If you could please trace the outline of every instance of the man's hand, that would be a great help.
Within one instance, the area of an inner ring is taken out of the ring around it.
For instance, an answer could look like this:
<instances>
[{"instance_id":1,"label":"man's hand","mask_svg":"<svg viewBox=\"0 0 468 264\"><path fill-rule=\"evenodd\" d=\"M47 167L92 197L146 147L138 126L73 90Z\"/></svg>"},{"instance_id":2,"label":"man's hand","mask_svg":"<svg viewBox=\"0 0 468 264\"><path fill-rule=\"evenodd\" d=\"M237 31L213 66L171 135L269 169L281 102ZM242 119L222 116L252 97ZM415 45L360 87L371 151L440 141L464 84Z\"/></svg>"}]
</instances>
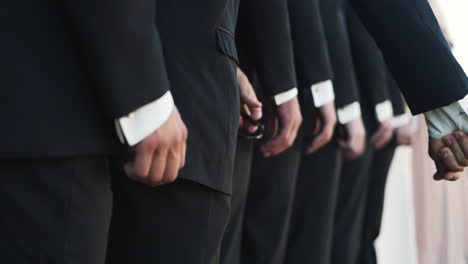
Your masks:
<instances>
[{"instance_id":1,"label":"man's hand","mask_svg":"<svg viewBox=\"0 0 468 264\"><path fill-rule=\"evenodd\" d=\"M429 155L434 161L436 165L437 171L434 176L434 180L441 180L454 181L458 180L461 176L464 169L462 165L458 164L457 160L455 156L449 147L445 146L444 143L448 144L447 138L451 138L450 136L443 139L445 140L429 137ZM455 148L454 144L457 143L453 142L449 144L451 148Z\"/></svg>"},{"instance_id":2,"label":"man's hand","mask_svg":"<svg viewBox=\"0 0 468 264\"><path fill-rule=\"evenodd\" d=\"M380 149L386 145L392 139L394 130L393 125L393 118L389 118L382 122L381 122L379 127L377 131L372 135L371 139L371 143L377 150Z\"/></svg>"},{"instance_id":3,"label":"man's hand","mask_svg":"<svg viewBox=\"0 0 468 264\"><path fill-rule=\"evenodd\" d=\"M457 162L460 166L467 167L468 165L468 135L465 133L461 131L455 131L453 134L445 136L442 140L445 146L449 148L454 155Z\"/></svg>"},{"instance_id":4,"label":"man's hand","mask_svg":"<svg viewBox=\"0 0 468 264\"><path fill-rule=\"evenodd\" d=\"M440 140L438 139L430 138L429 142L430 146L429 153L431 157L436 163L437 171L433 178L436 180L441 180L456 181L461 177L464 167L468 167L468 135L461 131L455 131L454 133L446 136Z\"/></svg>"},{"instance_id":5,"label":"man's hand","mask_svg":"<svg viewBox=\"0 0 468 264\"><path fill-rule=\"evenodd\" d=\"M411 127L411 123L409 123L399 127L395 129L397 145L404 145L408 146L412 144L414 136L414 134Z\"/></svg>"},{"instance_id":6,"label":"man's hand","mask_svg":"<svg viewBox=\"0 0 468 264\"><path fill-rule=\"evenodd\" d=\"M134 151L136 152L135 161L127 163L124 168L128 176L132 179L152 187L170 183L176 180L180 169L185 166L186 142L188 134L187 129L180 116L175 106L169 118L162 126L141 142L135 146Z\"/></svg>"},{"instance_id":7,"label":"man's hand","mask_svg":"<svg viewBox=\"0 0 468 264\"><path fill-rule=\"evenodd\" d=\"M292 146L296 138L298 130L302 122L302 117L297 97L278 106L272 101L274 100L269 101L266 107L266 135L269 140L260 148L266 158L279 154L288 148Z\"/></svg>"},{"instance_id":8,"label":"man's hand","mask_svg":"<svg viewBox=\"0 0 468 264\"><path fill-rule=\"evenodd\" d=\"M313 120L312 121L313 126L312 127L314 138L311 144L306 148L306 154L310 154L315 152L330 142L332 139L337 121L336 111L335 106L333 101L329 103L324 105L318 109L314 109L314 113L312 116Z\"/></svg>"},{"instance_id":9,"label":"man's hand","mask_svg":"<svg viewBox=\"0 0 468 264\"><path fill-rule=\"evenodd\" d=\"M252 120L259 121L262 117L262 104L258 99L252 86L246 75L237 67L237 80L240 94L241 110L243 112L250 116ZM259 127L244 120L241 116L240 121L240 126L246 129L250 133L254 133Z\"/></svg>"},{"instance_id":10,"label":"man's hand","mask_svg":"<svg viewBox=\"0 0 468 264\"><path fill-rule=\"evenodd\" d=\"M366 134L362 118L358 118L349 122L345 125L347 133L347 140L343 141L339 141L340 147L344 149L345 153L345 159L352 160L356 159L363 154L365 150L366 138Z\"/></svg>"}]
</instances>

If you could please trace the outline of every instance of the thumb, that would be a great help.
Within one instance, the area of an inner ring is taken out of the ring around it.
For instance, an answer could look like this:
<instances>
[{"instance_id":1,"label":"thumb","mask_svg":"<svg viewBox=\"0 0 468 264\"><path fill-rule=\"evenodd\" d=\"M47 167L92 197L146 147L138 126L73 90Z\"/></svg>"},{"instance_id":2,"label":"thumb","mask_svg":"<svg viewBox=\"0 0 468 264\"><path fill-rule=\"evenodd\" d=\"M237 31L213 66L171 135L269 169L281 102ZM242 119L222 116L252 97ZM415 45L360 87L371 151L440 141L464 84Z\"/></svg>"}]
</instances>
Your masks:
<instances>
[{"instance_id":1,"label":"thumb","mask_svg":"<svg viewBox=\"0 0 468 264\"><path fill-rule=\"evenodd\" d=\"M254 96L247 96L243 95L241 99L242 99L242 103L245 104L251 108L252 107L261 107L262 105L262 103Z\"/></svg>"}]
</instances>

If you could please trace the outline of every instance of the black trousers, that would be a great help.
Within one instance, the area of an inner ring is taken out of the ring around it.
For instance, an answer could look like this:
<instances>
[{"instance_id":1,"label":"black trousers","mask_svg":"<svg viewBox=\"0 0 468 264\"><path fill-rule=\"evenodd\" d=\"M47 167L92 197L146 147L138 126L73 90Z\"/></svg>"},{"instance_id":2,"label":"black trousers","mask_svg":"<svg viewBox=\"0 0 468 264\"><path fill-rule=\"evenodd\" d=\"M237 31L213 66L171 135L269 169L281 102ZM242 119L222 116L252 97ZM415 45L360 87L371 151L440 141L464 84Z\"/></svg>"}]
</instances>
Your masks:
<instances>
[{"instance_id":1,"label":"black trousers","mask_svg":"<svg viewBox=\"0 0 468 264\"><path fill-rule=\"evenodd\" d=\"M251 169L253 153L253 141L248 139L239 139L237 145L233 178L233 186L231 202L231 208L229 220L223 239L221 250L221 264L242 264L241 260L242 240L244 216L245 209L251 173Z\"/></svg>"},{"instance_id":2,"label":"black trousers","mask_svg":"<svg viewBox=\"0 0 468 264\"><path fill-rule=\"evenodd\" d=\"M384 202L386 184L389 171L395 152L397 146L394 140L390 144L379 150L375 151L370 171L369 184L366 201L365 214L362 230L362 239L359 260L356 264L377 264L377 259L374 244L380 233Z\"/></svg>"},{"instance_id":3,"label":"black trousers","mask_svg":"<svg viewBox=\"0 0 468 264\"><path fill-rule=\"evenodd\" d=\"M338 199L334 224L334 233L332 255L332 264L356 264L358 260L361 245L363 224L365 215L366 201L370 175L369 170L371 166L374 150L370 143L366 141L366 149L364 154L359 158L355 160L345 160L341 172Z\"/></svg>"},{"instance_id":4,"label":"black trousers","mask_svg":"<svg viewBox=\"0 0 468 264\"><path fill-rule=\"evenodd\" d=\"M296 140L295 145L281 154L277 156L269 158L264 158L257 145L254 155L249 189L244 220L244 232L243 239L242 264L283 264L286 252L287 240L291 215L297 176L302 150L301 140Z\"/></svg>"},{"instance_id":5,"label":"black trousers","mask_svg":"<svg viewBox=\"0 0 468 264\"><path fill-rule=\"evenodd\" d=\"M332 241L336 206L338 193L339 181L343 159L341 149L334 143L330 143L316 153L302 156L296 188L295 198L288 242L287 252L285 264L329 264L331 259Z\"/></svg>"},{"instance_id":6,"label":"black trousers","mask_svg":"<svg viewBox=\"0 0 468 264\"><path fill-rule=\"evenodd\" d=\"M114 169L114 175L112 187L114 192L114 199L113 214L110 231L107 264L126 264L130 263L147 264L159 263L164 264L218 264L220 260L220 249L221 241L227 222L229 214L230 196L188 180L178 180L174 183L154 188L150 188L131 180L124 175L119 164Z\"/></svg>"},{"instance_id":7,"label":"black trousers","mask_svg":"<svg viewBox=\"0 0 468 264\"><path fill-rule=\"evenodd\" d=\"M335 231L333 251L333 264L364 264L377 263L374 243L378 236L380 231L383 210L386 180L396 147L394 140L381 150L374 150L369 142L365 153L360 159L353 161L346 161L342 171L342 181L340 187L338 210L335 222Z\"/></svg>"},{"instance_id":8,"label":"black trousers","mask_svg":"<svg viewBox=\"0 0 468 264\"><path fill-rule=\"evenodd\" d=\"M107 243L107 236L111 210L110 176L107 157L91 157L90 158L26 160L0 160L0 207L2 211L0 218L0 262L16 264L48 264L52 263L83 264L103 264L105 259L105 251Z\"/></svg>"}]
</instances>

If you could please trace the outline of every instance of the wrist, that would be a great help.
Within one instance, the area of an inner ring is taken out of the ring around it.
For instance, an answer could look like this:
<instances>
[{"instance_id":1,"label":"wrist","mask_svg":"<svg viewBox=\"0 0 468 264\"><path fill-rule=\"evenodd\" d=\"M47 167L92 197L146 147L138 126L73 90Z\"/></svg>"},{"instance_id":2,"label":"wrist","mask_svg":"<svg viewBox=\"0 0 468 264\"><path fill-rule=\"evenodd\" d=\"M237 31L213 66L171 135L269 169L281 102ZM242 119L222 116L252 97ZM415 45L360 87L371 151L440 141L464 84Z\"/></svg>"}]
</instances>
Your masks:
<instances>
[{"instance_id":1,"label":"wrist","mask_svg":"<svg viewBox=\"0 0 468 264\"><path fill-rule=\"evenodd\" d=\"M360 103L356 101L352 103L341 108L337 109L337 114L339 123L344 125L350 122L359 118L361 118L361 113L362 115Z\"/></svg>"}]
</instances>

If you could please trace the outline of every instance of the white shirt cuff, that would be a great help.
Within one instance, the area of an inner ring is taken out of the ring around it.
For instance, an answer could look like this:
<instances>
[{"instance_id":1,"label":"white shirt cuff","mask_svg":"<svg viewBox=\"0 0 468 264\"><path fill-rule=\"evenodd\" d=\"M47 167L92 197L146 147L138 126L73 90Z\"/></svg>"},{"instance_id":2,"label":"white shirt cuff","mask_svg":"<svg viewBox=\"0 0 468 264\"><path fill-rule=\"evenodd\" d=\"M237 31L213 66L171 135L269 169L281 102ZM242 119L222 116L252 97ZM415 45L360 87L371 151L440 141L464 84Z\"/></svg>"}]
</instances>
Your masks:
<instances>
[{"instance_id":1,"label":"white shirt cuff","mask_svg":"<svg viewBox=\"0 0 468 264\"><path fill-rule=\"evenodd\" d=\"M391 101L387 100L385 101L380 103L376 105L375 110L377 120L381 123L392 117L394 113L393 112L393 107Z\"/></svg>"},{"instance_id":2,"label":"white shirt cuff","mask_svg":"<svg viewBox=\"0 0 468 264\"><path fill-rule=\"evenodd\" d=\"M411 121L411 116L408 114L400 114L402 115L395 116L393 120L393 126L394 128L398 128L406 125L410 123Z\"/></svg>"},{"instance_id":3,"label":"white shirt cuff","mask_svg":"<svg viewBox=\"0 0 468 264\"><path fill-rule=\"evenodd\" d=\"M468 133L468 94L465 98L448 106L440 108L424 113L427 123L430 136L434 138L441 138L447 135L452 133L458 129Z\"/></svg>"},{"instance_id":4,"label":"white shirt cuff","mask_svg":"<svg viewBox=\"0 0 468 264\"><path fill-rule=\"evenodd\" d=\"M298 93L298 89L297 88L293 88L285 92L275 95L274 98L276 105L278 105L278 106L291 100L297 97Z\"/></svg>"},{"instance_id":5,"label":"white shirt cuff","mask_svg":"<svg viewBox=\"0 0 468 264\"><path fill-rule=\"evenodd\" d=\"M313 85L311 87L312 97L313 95L314 106L318 108L322 106L335 100L335 96L333 86L333 84L331 80L327 80Z\"/></svg>"},{"instance_id":6,"label":"white shirt cuff","mask_svg":"<svg viewBox=\"0 0 468 264\"><path fill-rule=\"evenodd\" d=\"M338 119L340 124L346 124L360 117L361 117L361 110L360 103L356 101L356 102L350 104L344 107L337 110Z\"/></svg>"},{"instance_id":7,"label":"white shirt cuff","mask_svg":"<svg viewBox=\"0 0 468 264\"><path fill-rule=\"evenodd\" d=\"M129 114L129 115L116 120L116 124L117 132L122 143L127 142L129 146L133 146L144 140L147 137L155 131L165 122L166 122L174 108L174 100L169 90L161 97L155 101L144 106Z\"/></svg>"}]
</instances>

